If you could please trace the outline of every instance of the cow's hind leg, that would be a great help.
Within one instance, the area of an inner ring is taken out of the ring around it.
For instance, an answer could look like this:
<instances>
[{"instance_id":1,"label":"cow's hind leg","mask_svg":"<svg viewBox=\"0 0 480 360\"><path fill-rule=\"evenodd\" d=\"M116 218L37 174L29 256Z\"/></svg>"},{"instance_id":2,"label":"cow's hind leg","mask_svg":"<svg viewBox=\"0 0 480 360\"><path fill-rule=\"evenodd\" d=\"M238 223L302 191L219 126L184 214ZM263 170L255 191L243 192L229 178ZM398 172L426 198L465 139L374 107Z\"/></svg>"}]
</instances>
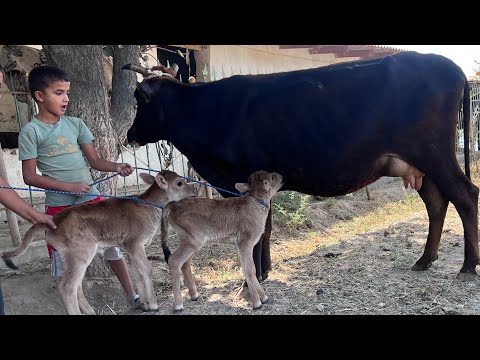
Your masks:
<instances>
[{"instance_id":1,"label":"cow's hind leg","mask_svg":"<svg viewBox=\"0 0 480 360\"><path fill-rule=\"evenodd\" d=\"M448 205L448 200L444 197L435 184L428 176L425 176L419 194L424 202L428 213L429 221L429 231L424 252L420 259L412 266L411 270L418 271L427 270L438 257L438 252L440 239Z\"/></svg>"},{"instance_id":2,"label":"cow's hind leg","mask_svg":"<svg viewBox=\"0 0 480 360\"><path fill-rule=\"evenodd\" d=\"M465 244L464 249L464 263L457 278L464 280L470 280L476 273L476 266L479 260L478 231L478 203L479 189L465 175L459 166L454 156L449 159L447 155L442 158L441 154L437 154L436 158L433 158L429 165L431 171L425 172L428 174L435 174L435 182L439 190L448 201L452 202L456 209L463 223ZM441 164L434 160L441 160Z\"/></svg>"},{"instance_id":3,"label":"cow's hind leg","mask_svg":"<svg viewBox=\"0 0 480 360\"><path fill-rule=\"evenodd\" d=\"M256 271L256 276L259 281L262 281L262 264L263 244L264 234L262 234L259 240L256 244L253 249L253 260L255 265ZM244 285L248 286L248 282L246 280Z\"/></svg>"},{"instance_id":4,"label":"cow's hind leg","mask_svg":"<svg viewBox=\"0 0 480 360\"><path fill-rule=\"evenodd\" d=\"M267 279L269 271L271 270L270 240L271 233L272 229L272 213L270 205L269 213L267 217L265 226L265 230L259 240L256 244L253 249L253 259L255 266L256 272L256 276L259 282L261 282ZM244 285L248 285L247 281Z\"/></svg>"},{"instance_id":5,"label":"cow's hind leg","mask_svg":"<svg viewBox=\"0 0 480 360\"><path fill-rule=\"evenodd\" d=\"M262 241L262 246L261 269L261 281L265 281L267 279L269 271L271 270L271 266L270 243L270 239L272 228L272 219L271 200L270 202L270 207L266 222L265 229L263 236L260 241Z\"/></svg>"}]
</instances>

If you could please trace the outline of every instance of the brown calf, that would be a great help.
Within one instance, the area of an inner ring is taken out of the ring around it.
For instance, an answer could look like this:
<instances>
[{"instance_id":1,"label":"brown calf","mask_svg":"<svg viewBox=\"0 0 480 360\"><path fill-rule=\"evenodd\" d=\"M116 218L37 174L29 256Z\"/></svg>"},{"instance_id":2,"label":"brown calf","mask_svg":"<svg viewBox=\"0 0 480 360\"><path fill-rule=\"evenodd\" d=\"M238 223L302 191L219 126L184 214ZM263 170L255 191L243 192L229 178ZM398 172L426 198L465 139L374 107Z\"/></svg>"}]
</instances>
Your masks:
<instances>
[{"instance_id":1,"label":"brown calf","mask_svg":"<svg viewBox=\"0 0 480 360\"><path fill-rule=\"evenodd\" d=\"M158 310L157 301L152 282L152 267L145 253L145 246L151 242L158 228L162 213L162 209L168 202L198 195L196 189L191 185L186 184L176 173L165 170L154 176L141 172L140 177L151 186L134 200L118 198L111 198L98 202L75 205L60 212L52 217L58 229L54 230L43 224L33 225L27 232L21 244L17 249L3 253L2 258L9 267L16 268L10 259L25 252L31 242L36 231L46 230L46 241L58 250L64 261L65 271L58 287L69 314L95 314L94 310L87 301L82 290L82 281L86 270L99 248L117 245L121 247L128 255L139 295L142 309L146 311Z\"/></svg>"},{"instance_id":2,"label":"brown calf","mask_svg":"<svg viewBox=\"0 0 480 360\"><path fill-rule=\"evenodd\" d=\"M198 294L191 270L191 260L194 252L198 250L209 240L235 243L239 252L242 271L248 285L254 310L260 308L268 299L255 274L255 266L252 255L253 248L264 231L266 219L269 212L269 204L272 197L283 185L282 176L276 173L270 173L263 171L257 171L250 175L247 183L236 183L235 188L241 192L247 192L245 196L233 198L218 199L196 198L190 198L170 203L164 209L161 225L161 241L164 254L170 270L174 299L174 312L183 311L183 303L180 285L180 275L182 271L192 300L198 300ZM179 246L172 255L166 243L169 223L178 234Z\"/></svg>"}]
</instances>

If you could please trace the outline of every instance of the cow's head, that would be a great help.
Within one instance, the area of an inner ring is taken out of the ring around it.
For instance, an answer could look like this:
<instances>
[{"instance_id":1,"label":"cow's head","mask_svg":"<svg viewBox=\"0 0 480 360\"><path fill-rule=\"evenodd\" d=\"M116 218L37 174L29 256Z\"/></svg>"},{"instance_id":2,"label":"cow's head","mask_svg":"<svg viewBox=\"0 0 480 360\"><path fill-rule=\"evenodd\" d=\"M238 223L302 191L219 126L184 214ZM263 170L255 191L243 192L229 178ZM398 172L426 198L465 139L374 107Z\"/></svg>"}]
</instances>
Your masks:
<instances>
[{"instance_id":1,"label":"cow's head","mask_svg":"<svg viewBox=\"0 0 480 360\"><path fill-rule=\"evenodd\" d=\"M152 143L161 140L161 136L163 123L163 107L161 101L155 101L156 96L159 92L164 82L164 77L173 78L175 77L179 69L177 64L174 64L169 68L162 65L152 67L151 69L132 64L126 64L121 69L131 70L142 74L144 78L142 82L137 84L134 95L137 102L137 107L135 119L127 134L128 143L134 143L141 146L147 143Z\"/></svg>"}]
</instances>

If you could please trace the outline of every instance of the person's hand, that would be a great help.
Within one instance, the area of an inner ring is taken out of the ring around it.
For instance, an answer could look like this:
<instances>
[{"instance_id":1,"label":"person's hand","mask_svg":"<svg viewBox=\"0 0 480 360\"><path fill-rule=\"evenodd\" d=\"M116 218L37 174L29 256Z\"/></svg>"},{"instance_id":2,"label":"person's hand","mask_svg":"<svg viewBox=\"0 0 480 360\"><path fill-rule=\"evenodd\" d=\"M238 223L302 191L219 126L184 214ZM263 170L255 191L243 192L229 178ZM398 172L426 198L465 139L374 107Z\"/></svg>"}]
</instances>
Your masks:
<instances>
[{"instance_id":1,"label":"person's hand","mask_svg":"<svg viewBox=\"0 0 480 360\"><path fill-rule=\"evenodd\" d=\"M116 168L116 172L120 175L124 177L131 175L133 172L133 168L130 164L126 163L117 163Z\"/></svg>"},{"instance_id":2,"label":"person's hand","mask_svg":"<svg viewBox=\"0 0 480 360\"><path fill-rule=\"evenodd\" d=\"M51 215L48 215L41 213L40 212L37 220L39 223L43 223L48 225L54 229L58 228L57 227L53 221Z\"/></svg>"},{"instance_id":3,"label":"person's hand","mask_svg":"<svg viewBox=\"0 0 480 360\"><path fill-rule=\"evenodd\" d=\"M71 186L70 192L79 193L89 193L90 189L90 187L87 183L83 182L78 182L80 183L71 183L70 188ZM79 194L78 196L80 196Z\"/></svg>"}]
</instances>

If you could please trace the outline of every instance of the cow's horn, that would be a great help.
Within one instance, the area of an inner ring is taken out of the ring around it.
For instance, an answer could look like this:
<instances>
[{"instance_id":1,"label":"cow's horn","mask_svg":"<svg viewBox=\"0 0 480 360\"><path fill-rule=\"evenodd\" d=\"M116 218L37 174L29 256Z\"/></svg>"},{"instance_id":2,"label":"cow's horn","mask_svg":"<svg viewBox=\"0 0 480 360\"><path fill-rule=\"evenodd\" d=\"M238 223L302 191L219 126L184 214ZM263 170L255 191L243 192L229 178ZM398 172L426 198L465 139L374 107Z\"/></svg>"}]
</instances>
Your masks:
<instances>
[{"instance_id":1,"label":"cow's horn","mask_svg":"<svg viewBox=\"0 0 480 360\"><path fill-rule=\"evenodd\" d=\"M175 77L176 77L177 73L179 69L179 66L175 63L173 63L170 68L174 71L172 71L172 76Z\"/></svg>"},{"instance_id":2,"label":"cow's horn","mask_svg":"<svg viewBox=\"0 0 480 360\"><path fill-rule=\"evenodd\" d=\"M121 69L124 70L124 69L133 71L141 74L145 77L147 77L151 75L148 69L145 68L141 66L129 63L129 64L124 65Z\"/></svg>"}]
</instances>

